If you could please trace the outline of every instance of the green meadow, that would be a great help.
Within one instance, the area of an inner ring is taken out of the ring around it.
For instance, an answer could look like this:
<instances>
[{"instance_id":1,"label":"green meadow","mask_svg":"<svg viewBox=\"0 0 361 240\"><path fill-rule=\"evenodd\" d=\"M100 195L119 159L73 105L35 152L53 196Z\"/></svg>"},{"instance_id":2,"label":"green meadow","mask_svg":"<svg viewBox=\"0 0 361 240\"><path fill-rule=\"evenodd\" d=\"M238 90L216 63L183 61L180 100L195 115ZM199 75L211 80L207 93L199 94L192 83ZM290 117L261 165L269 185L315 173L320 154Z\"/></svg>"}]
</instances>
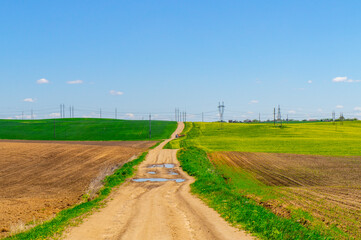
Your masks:
<instances>
[{"instance_id":1,"label":"green meadow","mask_svg":"<svg viewBox=\"0 0 361 240\"><path fill-rule=\"evenodd\" d=\"M304 123L295 123L285 124L281 127L275 127L270 123L257 123L253 124L245 123L188 123L184 132L188 136L184 139L180 139L172 142L166 147L173 148L183 147L194 146L202 149L207 152L224 151L287 153L338 156L361 156L361 121L347 121L342 124L338 122L334 124L330 122Z\"/></svg>"},{"instance_id":2,"label":"green meadow","mask_svg":"<svg viewBox=\"0 0 361 240\"><path fill-rule=\"evenodd\" d=\"M143 120L126 120L104 119L96 119L73 118L69 119L56 119L34 120L0 120L0 139L12 139L35 140L56 140L101 141L120 140L118 141L139 140L149 140L149 121ZM155 120L151 122L151 140L155 140L168 139L177 127L177 122L165 121L159 121Z\"/></svg>"}]
</instances>

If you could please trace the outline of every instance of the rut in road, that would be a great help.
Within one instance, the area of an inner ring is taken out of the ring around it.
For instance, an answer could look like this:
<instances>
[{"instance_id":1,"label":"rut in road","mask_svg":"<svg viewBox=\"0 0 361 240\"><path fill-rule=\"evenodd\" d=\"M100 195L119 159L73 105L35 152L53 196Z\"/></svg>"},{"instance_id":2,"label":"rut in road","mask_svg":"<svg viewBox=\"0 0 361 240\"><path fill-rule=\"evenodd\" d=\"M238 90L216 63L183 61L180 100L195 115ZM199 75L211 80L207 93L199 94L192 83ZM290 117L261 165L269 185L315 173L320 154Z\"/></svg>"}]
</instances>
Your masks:
<instances>
[{"instance_id":1,"label":"rut in road","mask_svg":"<svg viewBox=\"0 0 361 240\"><path fill-rule=\"evenodd\" d=\"M190 194L190 184L195 180L181 170L176 155L177 150L162 149L166 143L175 138L175 135L181 133L184 127L183 123L179 122L176 131L173 133L171 138L163 142L157 147L150 151L145 161L140 164L136 175L133 179L126 182L113 193L110 200L104 208L90 216L80 225L69 230L66 239L73 240L80 239L95 240L106 239L113 240L118 239L126 240L177 239L181 240L190 239L218 239L222 240L249 239L255 239L244 232L232 227L213 210L204 204L201 200ZM169 181L161 182L135 182L134 179L139 179L141 178L185 179L184 182Z\"/></svg>"}]
</instances>

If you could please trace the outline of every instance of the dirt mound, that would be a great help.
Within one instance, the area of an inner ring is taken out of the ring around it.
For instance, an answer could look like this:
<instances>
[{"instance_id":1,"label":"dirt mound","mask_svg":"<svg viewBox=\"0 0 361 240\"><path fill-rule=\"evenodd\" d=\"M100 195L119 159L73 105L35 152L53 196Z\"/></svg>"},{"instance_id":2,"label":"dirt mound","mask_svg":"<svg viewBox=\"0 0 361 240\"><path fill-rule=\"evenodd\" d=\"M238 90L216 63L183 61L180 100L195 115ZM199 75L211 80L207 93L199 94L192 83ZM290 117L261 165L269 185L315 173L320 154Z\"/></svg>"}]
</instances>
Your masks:
<instances>
[{"instance_id":1,"label":"dirt mound","mask_svg":"<svg viewBox=\"0 0 361 240\"><path fill-rule=\"evenodd\" d=\"M139 154L155 143L153 142L61 142L31 141L0 141L0 237L6 235L12 229L21 227L25 223L35 220L43 220L53 216L56 213L63 209L80 201L82 195L88 188L93 179L109 172L115 167L125 162L133 156Z\"/></svg>"}]
</instances>

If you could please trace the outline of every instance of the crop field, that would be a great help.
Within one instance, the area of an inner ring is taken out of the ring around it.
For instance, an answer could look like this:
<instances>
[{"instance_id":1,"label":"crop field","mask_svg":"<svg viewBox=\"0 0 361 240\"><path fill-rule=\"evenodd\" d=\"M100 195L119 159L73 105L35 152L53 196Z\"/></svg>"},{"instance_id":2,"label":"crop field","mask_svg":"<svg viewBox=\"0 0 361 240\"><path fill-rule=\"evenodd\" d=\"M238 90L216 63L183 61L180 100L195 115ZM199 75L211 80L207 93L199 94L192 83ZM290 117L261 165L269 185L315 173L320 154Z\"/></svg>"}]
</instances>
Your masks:
<instances>
[{"instance_id":1,"label":"crop field","mask_svg":"<svg viewBox=\"0 0 361 240\"><path fill-rule=\"evenodd\" d=\"M359 239L361 238L361 166L361 157L337 157L301 155L295 154L226 152L216 152L208 154L211 160L228 180L229 184L234 185L245 195L257 201L277 214L286 217L299 217L304 224L321 225L322 223L331 228L337 226L352 237ZM310 214L306 216L297 216L301 210ZM342 235L337 237L342 238Z\"/></svg>"},{"instance_id":2,"label":"crop field","mask_svg":"<svg viewBox=\"0 0 361 240\"><path fill-rule=\"evenodd\" d=\"M0 139L15 139L38 140L53 140L102 141L119 140L124 141L145 140L149 140L149 121L137 120L94 119L73 118L69 119L58 119L36 120L0 120ZM177 122L152 120L151 123L151 140L158 140L167 139L176 128Z\"/></svg>"},{"instance_id":3,"label":"crop field","mask_svg":"<svg viewBox=\"0 0 361 240\"><path fill-rule=\"evenodd\" d=\"M276 127L269 123L255 124L233 123L188 123L185 132L189 131L185 140L182 140L183 147L190 146L196 146L208 152L219 151L261 152L287 153L306 154L337 156L361 156L361 121L353 121L351 122L345 122L342 126L338 122L336 126L329 122L284 124L282 128ZM180 139L170 143L178 148Z\"/></svg>"},{"instance_id":4,"label":"crop field","mask_svg":"<svg viewBox=\"0 0 361 240\"><path fill-rule=\"evenodd\" d=\"M57 212L83 200L82 196L86 193L93 194L98 190L101 180L115 168L121 165L134 156L143 152L157 142L134 141L116 142L112 141L102 142L65 142L2 140L0 145L0 237L8 235L10 231L20 230L29 222L49 219L54 216Z\"/></svg>"},{"instance_id":5,"label":"crop field","mask_svg":"<svg viewBox=\"0 0 361 240\"><path fill-rule=\"evenodd\" d=\"M322 234L338 239L361 239L361 147L361 122L355 121L334 125L330 123L292 123L280 128L269 124L187 123L184 133L185 137L170 142L166 147L171 148L183 147L184 151L179 155L180 159L193 157L185 157L188 151L197 153L193 155L196 159L198 152L191 149L195 147L207 153L208 157L216 168L217 172L226 183L225 189L234 189L229 193L230 198L218 202L212 198L212 191L208 192L205 181L195 183L193 190L205 198L228 219L242 219L242 216L235 215L239 208L248 208L245 206L234 206L227 211L223 201L233 201L238 198L234 195L246 197L276 215L298 223L312 230L318 231ZM249 229L257 229L263 238L287 239L281 234L276 234L270 237L267 231L260 230L265 223L258 219L254 225L250 224ZM272 225L273 229L283 228L281 222ZM236 220L235 223L248 226L246 222ZM319 239L319 237L312 237L309 239Z\"/></svg>"}]
</instances>

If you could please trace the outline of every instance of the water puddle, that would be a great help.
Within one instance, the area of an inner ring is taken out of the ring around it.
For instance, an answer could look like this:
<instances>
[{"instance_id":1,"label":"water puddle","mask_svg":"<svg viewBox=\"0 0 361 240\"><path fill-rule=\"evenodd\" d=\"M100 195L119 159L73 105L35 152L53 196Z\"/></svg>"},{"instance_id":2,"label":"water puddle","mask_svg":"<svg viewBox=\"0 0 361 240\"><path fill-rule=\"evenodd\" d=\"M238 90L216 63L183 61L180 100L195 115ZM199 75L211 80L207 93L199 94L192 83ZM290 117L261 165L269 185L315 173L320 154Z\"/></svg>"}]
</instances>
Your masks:
<instances>
[{"instance_id":1,"label":"water puddle","mask_svg":"<svg viewBox=\"0 0 361 240\"><path fill-rule=\"evenodd\" d=\"M148 172L148 174L156 174L156 172L155 171L152 171Z\"/></svg>"},{"instance_id":2,"label":"water puddle","mask_svg":"<svg viewBox=\"0 0 361 240\"><path fill-rule=\"evenodd\" d=\"M170 175L180 175L178 173L170 171L169 174Z\"/></svg>"},{"instance_id":3,"label":"water puddle","mask_svg":"<svg viewBox=\"0 0 361 240\"><path fill-rule=\"evenodd\" d=\"M167 168L174 168L175 165L173 164L164 164L164 167Z\"/></svg>"},{"instance_id":4,"label":"water puddle","mask_svg":"<svg viewBox=\"0 0 361 240\"><path fill-rule=\"evenodd\" d=\"M174 168L175 165L173 164L154 164L147 167L150 168L158 168L156 167L163 168L161 167L170 168Z\"/></svg>"},{"instance_id":5,"label":"water puddle","mask_svg":"<svg viewBox=\"0 0 361 240\"><path fill-rule=\"evenodd\" d=\"M137 179L133 179L134 182L148 182L146 181L153 182L159 182L174 181L178 183L183 182L186 180L184 179L174 179L158 178L141 178Z\"/></svg>"}]
</instances>

